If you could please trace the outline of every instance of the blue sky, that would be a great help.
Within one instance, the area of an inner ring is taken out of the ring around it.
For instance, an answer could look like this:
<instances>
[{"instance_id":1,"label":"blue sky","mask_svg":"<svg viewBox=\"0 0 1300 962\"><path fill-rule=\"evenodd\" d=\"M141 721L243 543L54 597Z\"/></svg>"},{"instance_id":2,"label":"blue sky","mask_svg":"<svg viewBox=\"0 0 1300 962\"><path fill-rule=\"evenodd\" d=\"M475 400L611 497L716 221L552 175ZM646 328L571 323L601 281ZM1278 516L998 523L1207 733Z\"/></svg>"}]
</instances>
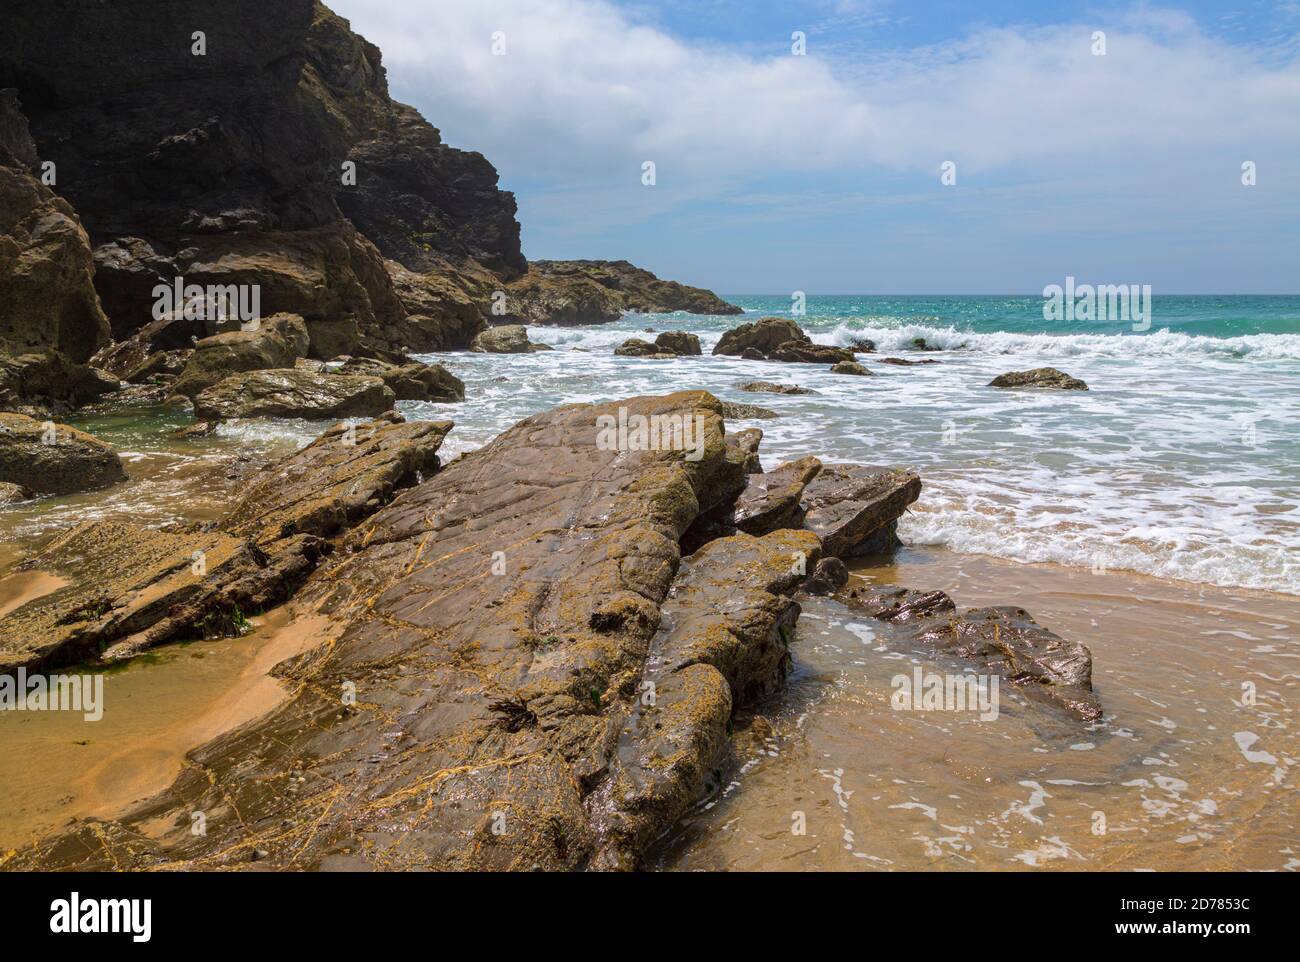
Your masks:
<instances>
[{"instance_id":1,"label":"blue sky","mask_svg":"<svg viewBox=\"0 0 1300 962\"><path fill-rule=\"evenodd\" d=\"M334 0L332 6L383 49L394 96L418 106L454 146L483 151L519 198L525 253L531 258L626 258L663 276L731 293L1035 293L1069 275L1091 282L1148 284L1163 293L1294 293L1300 290L1300 2L1081 5L995 0L974 4L952 0L806 0L792 4L728 0L389 0ZM792 55L791 33L807 35L807 55ZM956 184L940 183L945 161L956 164ZM1256 185L1240 183L1246 161L1256 164ZM642 184L644 162L656 164L656 184ZM492 35L504 33L505 54L493 56ZM1094 31L1106 35L1105 56L1095 55Z\"/></svg>"}]
</instances>

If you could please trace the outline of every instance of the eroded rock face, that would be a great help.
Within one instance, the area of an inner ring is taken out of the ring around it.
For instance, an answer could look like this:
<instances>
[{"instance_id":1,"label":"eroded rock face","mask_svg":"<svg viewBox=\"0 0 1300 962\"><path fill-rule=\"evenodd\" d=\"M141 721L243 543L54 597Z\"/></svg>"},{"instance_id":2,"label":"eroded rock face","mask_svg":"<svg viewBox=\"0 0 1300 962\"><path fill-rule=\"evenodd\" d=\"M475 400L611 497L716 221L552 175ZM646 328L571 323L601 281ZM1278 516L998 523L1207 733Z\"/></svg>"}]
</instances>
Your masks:
<instances>
[{"instance_id":1,"label":"eroded rock face","mask_svg":"<svg viewBox=\"0 0 1300 962\"><path fill-rule=\"evenodd\" d=\"M901 629L913 642L951 654L974 664L978 668L995 672L1029 694L1045 697L1062 705L1084 721L1099 721L1103 710L1092 688L1090 650L1081 643L1065 640L1037 624L1025 610L1013 606L959 610L950 597L942 591L921 592L902 588L856 585L835 595L849 607L864 611Z\"/></svg>"},{"instance_id":2,"label":"eroded rock face","mask_svg":"<svg viewBox=\"0 0 1300 962\"><path fill-rule=\"evenodd\" d=\"M114 660L175 639L240 634L245 617L285 601L330 550L332 539L389 502L396 491L438 471L437 451L451 422L402 423L394 418L352 426L336 425L302 450L263 470L251 483L242 500L211 530L196 525L160 531L115 521L84 523L23 563L22 569L47 571L66 579L68 584L0 618L0 674L22 667L36 671L93 659Z\"/></svg>"},{"instance_id":3,"label":"eroded rock face","mask_svg":"<svg viewBox=\"0 0 1300 962\"><path fill-rule=\"evenodd\" d=\"M341 366L340 374L359 374L378 377L394 392L397 400L416 400L449 403L463 401L465 397L465 387L463 382L440 364L428 365L414 361L399 365L364 358L351 358Z\"/></svg>"},{"instance_id":4,"label":"eroded rock face","mask_svg":"<svg viewBox=\"0 0 1300 962\"><path fill-rule=\"evenodd\" d=\"M1026 371L1010 372L1000 375L990 382L989 386L1001 388L1039 388L1069 390L1088 390L1087 383L1053 368L1039 368Z\"/></svg>"},{"instance_id":5,"label":"eroded rock face","mask_svg":"<svg viewBox=\"0 0 1300 962\"><path fill-rule=\"evenodd\" d=\"M66 413L118 389L121 385L117 378L91 365L74 363L57 350L11 357L0 354L0 410L29 415L41 419Z\"/></svg>"},{"instance_id":6,"label":"eroded rock face","mask_svg":"<svg viewBox=\"0 0 1300 962\"><path fill-rule=\"evenodd\" d=\"M920 476L908 472L884 471L866 466L849 464L829 464L806 485L803 497L807 509L803 525L820 536L826 554L840 558L872 554L895 547L898 543L895 533L897 519L921 494Z\"/></svg>"},{"instance_id":7,"label":"eroded rock face","mask_svg":"<svg viewBox=\"0 0 1300 962\"><path fill-rule=\"evenodd\" d=\"M292 367L296 359L306 356L308 345L307 329L301 317L291 314L279 314L262 322L253 330L234 330L204 338L196 342L178 379L172 387L175 393L192 399L201 392L229 376L241 372Z\"/></svg>"},{"instance_id":8,"label":"eroded rock face","mask_svg":"<svg viewBox=\"0 0 1300 962\"><path fill-rule=\"evenodd\" d=\"M230 376L203 390L193 399L196 421L219 421L237 418L301 418L309 420L326 420L355 417L375 417L393 408L395 394L380 378L360 375L322 374L291 368L253 371Z\"/></svg>"},{"instance_id":9,"label":"eroded rock face","mask_svg":"<svg viewBox=\"0 0 1300 962\"><path fill-rule=\"evenodd\" d=\"M745 488L734 501L702 514L683 538L684 549L693 550L712 540L741 532L756 536L768 534L782 528L798 528L802 526L805 510L802 497L806 486L824 467L819 459L811 456L784 463L766 473L757 472L748 474Z\"/></svg>"},{"instance_id":10,"label":"eroded rock face","mask_svg":"<svg viewBox=\"0 0 1300 962\"><path fill-rule=\"evenodd\" d=\"M111 446L90 435L65 425L39 421L21 414L0 412L0 482L17 485L34 494L58 495L100 488L125 480L127 476L119 456Z\"/></svg>"},{"instance_id":11,"label":"eroded rock face","mask_svg":"<svg viewBox=\"0 0 1300 962\"><path fill-rule=\"evenodd\" d=\"M81 400L78 385L86 376L85 361L109 339L109 326L93 286L93 264L89 240L72 206L34 176L31 167L39 161L14 90L0 91L0 356L33 358L19 366L41 372L45 377L33 379L11 363L0 368L0 403L11 410L18 407L62 412Z\"/></svg>"}]
</instances>

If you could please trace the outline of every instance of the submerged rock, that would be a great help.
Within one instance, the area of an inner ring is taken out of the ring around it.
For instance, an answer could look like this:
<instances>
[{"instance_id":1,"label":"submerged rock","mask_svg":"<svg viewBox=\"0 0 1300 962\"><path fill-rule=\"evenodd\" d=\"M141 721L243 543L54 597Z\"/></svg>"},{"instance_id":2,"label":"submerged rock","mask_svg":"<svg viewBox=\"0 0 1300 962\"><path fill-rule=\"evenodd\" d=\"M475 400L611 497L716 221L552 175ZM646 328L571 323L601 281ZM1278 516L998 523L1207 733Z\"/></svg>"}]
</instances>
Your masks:
<instances>
[{"instance_id":1,"label":"submerged rock","mask_svg":"<svg viewBox=\"0 0 1300 962\"><path fill-rule=\"evenodd\" d=\"M867 376L871 375L871 372L861 364L855 361L840 361L831 367L831 373L844 375Z\"/></svg>"},{"instance_id":2,"label":"submerged rock","mask_svg":"<svg viewBox=\"0 0 1300 962\"><path fill-rule=\"evenodd\" d=\"M853 363L853 352L842 348L801 341L787 341L769 353L767 359L791 363L803 363L834 364Z\"/></svg>"},{"instance_id":3,"label":"submerged rock","mask_svg":"<svg viewBox=\"0 0 1300 962\"><path fill-rule=\"evenodd\" d=\"M912 366L943 363L937 360L926 358L927 359L912 360L895 357L883 357L876 360L880 363L889 364L899 366Z\"/></svg>"},{"instance_id":4,"label":"submerged rock","mask_svg":"<svg viewBox=\"0 0 1300 962\"><path fill-rule=\"evenodd\" d=\"M319 374L291 368L287 369L253 371L227 377L199 393L194 399L195 419L202 421L218 421L239 418L300 418L311 420L377 416L393 408L395 393L378 377L336 374Z\"/></svg>"},{"instance_id":5,"label":"submerged rock","mask_svg":"<svg viewBox=\"0 0 1300 962\"><path fill-rule=\"evenodd\" d=\"M1086 383L1054 368L1047 367L1024 371L1010 372L1000 375L989 383L989 387L1008 388L1029 387L1068 390L1088 390Z\"/></svg>"},{"instance_id":6,"label":"submerged rock","mask_svg":"<svg viewBox=\"0 0 1300 962\"><path fill-rule=\"evenodd\" d=\"M790 385L761 381L755 381L743 382L736 385L738 390L755 393L770 393L790 395L817 395L817 391L795 385Z\"/></svg>"},{"instance_id":7,"label":"submerged rock","mask_svg":"<svg viewBox=\"0 0 1300 962\"><path fill-rule=\"evenodd\" d=\"M977 667L994 671L1028 694L1046 696L1088 722L1099 720L1103 712L1091 684L1092 655L1082 643L1068 641L1037 624L1025 610L1012 606L959 610L950 597L942 591L922 592L896 587L854 586L835 595L849 607L866 611L878 619L896 626L913 642L972 661Z\"/></svg>"},{"instance_id":8,"label":"submerged rock","mask_svg":"<svg viewBox=\"0 0 1300 962\"><path fill-rule=\"evenodd\" d=\"M100 488L125 480L127 476L119 456L111 446L95 437L70 427L50 421L41 422L24 415L0 412L0 482L20 486L33 494L60 495Z\"/></svg>"}]
</instances>

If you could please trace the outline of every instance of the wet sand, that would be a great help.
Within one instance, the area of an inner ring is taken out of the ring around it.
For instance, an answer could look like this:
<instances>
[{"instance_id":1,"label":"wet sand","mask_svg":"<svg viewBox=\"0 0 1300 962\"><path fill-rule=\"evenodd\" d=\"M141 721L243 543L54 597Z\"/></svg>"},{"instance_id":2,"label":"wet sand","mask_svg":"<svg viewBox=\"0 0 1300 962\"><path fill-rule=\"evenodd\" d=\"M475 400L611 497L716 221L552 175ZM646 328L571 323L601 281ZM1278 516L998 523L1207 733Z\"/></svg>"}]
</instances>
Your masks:
<instances>
[{"instance_id":1,"label":"wet sand","mask_svg":"<svg viewBox=\"0 0 1300 962\"><path fill-rule=\"evenodd\" d=\"M806 604L793 654L796 666L788 688L736 734L739 769L721 796L705 802L667 848L660 866L682 870L1025 869L1300 869L1300 805L1293 768L1300 755L1292 718L1300 699L1300 606L1289 596L1178 584L1121 573L1107 575L926 549L901 551L895 563L855 572L877 583L944 589L961 605L1017 604L1060 635L1083 640L1094 653L1094 683L1106 712L1103 723L1088 727L1002 684L1000 717L989 722L962 711L905 712L891 708L891 679L920 665L927 671L962 673L966 666L889 642L887 626L826 600Z\"/></svg>"},{"instance_id":2,"label":"wet sand","mask_svg":"<svg viewBox=\"0 0 1300 962\"><path fill-rule=\"evenodd\" d=\"M253 620L257 628L243 638L172 645L105 672L103 718L90 723L77 711L0 711L0 854L50 833L78 816L117 817L168 786L182 770L187 753L222 734L265 714L287 699L289 690L269 673L275 665L317 645L325 638L326 620L312 616L291 621L288 607Z\"/></svg>"}]
</instances>

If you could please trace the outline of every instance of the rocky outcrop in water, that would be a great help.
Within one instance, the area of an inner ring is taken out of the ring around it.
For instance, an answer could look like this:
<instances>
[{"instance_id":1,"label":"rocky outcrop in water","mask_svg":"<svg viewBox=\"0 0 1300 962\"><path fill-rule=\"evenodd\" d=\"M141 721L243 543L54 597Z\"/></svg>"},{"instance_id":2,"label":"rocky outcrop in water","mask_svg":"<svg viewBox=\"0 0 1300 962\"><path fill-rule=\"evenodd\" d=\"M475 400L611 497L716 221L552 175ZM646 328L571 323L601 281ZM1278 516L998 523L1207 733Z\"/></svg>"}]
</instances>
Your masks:
<instances>
[{"instance_id":1,"label":"rocky outcrop in water","mask_svg":"<svg viewBox=\"0 0 1300 962\"><path fill-rule=\"evenodd\" d=\"M770 393L790 395L815 395L819 393L815 390L801 387L797 385L789 385L763 381L740 382L736 386L738 390L755 393Z\"/></svg>"},{"instance_id":2,"label":"rocky outcrop in water","mask_svg":"<svg viewBox=\"0 0 1300 962\"><path fill-rule=\"evenodd\" d=\"M1090 651L1083 644L1066 640L1037 624L1025 610L1010 606L960 610L944 591L923 592L902 588L857 585L837 593L836 599L900 629L905 637L918 645L952 655L1002 676L1027 694L1055 701L1086 722L1099 721L1102 711L1091 682L1092 661Z\"/></svg>"},{"instance_id":3,"label":"rocky outcrop in water","mask_svg":"<svg viewBox=\"0 0 1300 962\"><path fill-rule=\"evenodd\" d=\"M831 369L831 373L843 375L864 376L869 376L872 372L856 361L846 361L836 362Z\"/></svg>"},{"instance_id":4,"label":"rocky outcrop in water","mask_svg":"<svg viewBox=\"0 0 1300 962\"><path fill-rule=\"evenodd\" d=\"M698 356L702 353L698 336L687 332L673 331L660 333L653 343L637 338L632 338L625 341L614 352L617 356L642 357L661 359L670 359L683 356Z\"/></svg>"},{"instance_id":5,"label":"rocky outcrop in water","mask_svg":"<svg viewBox=\"0 0 1300 962\"><path fill-rule=\"evenodd\" d=\"M747 359L782 361L793 363L825 363L834 364L845 361L852 362L855 354L851 351L830 346L815 344L795 322L785 318L769 317L755 322L743 324L724 333L713 350L714 355L738 356Z\"/></svg>"},{"instance_id":6,"label":"rocky outcrop in water","mask_svg":"<svg viewBox=\"0 0 1300 962\"><path fill-rule=\"evenodd\" d=\"M1067 390L1089 390L1086 382L1053 368L1039 368L1026 371L1010 372L998 376L989 383L990 387L1007 388L1037 388Z\"/></svg>"},{"instance_id":7,"label":"rocky outcrop in water","mask_svg":"<svg viewBox=\"0 0 1300 962\"><path fill-rule=\"evenodd\" d=\"M100 488L125 480L127 476L119 456L111 446L90 435L67 426L48 421L42 422L20 414L0 412L0 482L19 486L29 493L41 495L59 495Z\"/></svg>"},{"instance_id":8,"label":"rocky outcrop in water","mask_svg":"<svg viewBox=\"0 0 1300 962\"><path fill-rule=\"evenodd\" d=\"M534 343L529 340L526 328L522 325L503 325L487 329L476 336L470 350L477 353L511 354L530 353L552 349L549 345Z\"/></svg>"}]
</instances>

